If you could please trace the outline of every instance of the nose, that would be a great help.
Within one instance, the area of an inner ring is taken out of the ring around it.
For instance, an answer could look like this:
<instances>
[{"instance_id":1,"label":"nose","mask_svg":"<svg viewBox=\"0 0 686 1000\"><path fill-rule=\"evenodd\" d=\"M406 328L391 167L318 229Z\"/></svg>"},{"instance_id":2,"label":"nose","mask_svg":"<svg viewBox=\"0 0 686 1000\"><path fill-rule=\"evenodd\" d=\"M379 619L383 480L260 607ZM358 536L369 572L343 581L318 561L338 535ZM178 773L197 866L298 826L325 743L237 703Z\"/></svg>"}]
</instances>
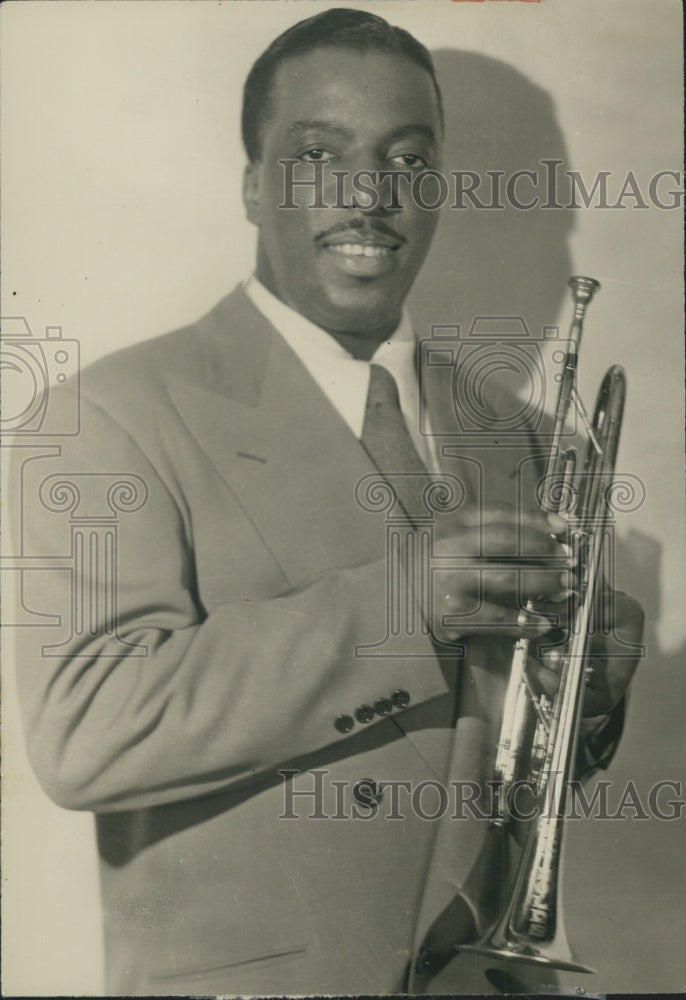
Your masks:
<instances>
[{"instance_id":1,"label":"nose","mask_svg":"<svg viewBox=\"0 0 686 1000\"><path fill-rule=\"evenodd\" d=\"M357 192L352 195L352 207L356 208L369 215L394 215L402 211L403 207L399 199L397 188L399 177L390 176L390 171L381 178L376 177L370 184L365 183L361 192Z\"/></svg>"},{"instance_id":2,"label":"nose","mask_svg":"<svg viewBox=\"0 0 686 1000\"><path fill-rule=\"evenodd\" d=\"M356 210L368 216L383 216L394 215L403 210L401 188L403 171L391 170L386 168L361 166L353 169L335 172L337 185L337 206Z\"/></svg>"}]
</instances>

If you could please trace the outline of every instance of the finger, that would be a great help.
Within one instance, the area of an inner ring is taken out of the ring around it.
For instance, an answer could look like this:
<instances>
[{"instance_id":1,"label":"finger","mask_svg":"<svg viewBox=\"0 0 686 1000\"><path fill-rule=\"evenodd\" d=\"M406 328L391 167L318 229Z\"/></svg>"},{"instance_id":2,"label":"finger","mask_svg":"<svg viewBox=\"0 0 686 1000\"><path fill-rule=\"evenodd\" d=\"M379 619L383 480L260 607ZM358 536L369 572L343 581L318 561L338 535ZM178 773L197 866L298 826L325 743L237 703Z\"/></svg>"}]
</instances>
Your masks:
<instances>
[{"instance_id":1,"label":"finger","mask_svg":"<svg viewBox=\"0 0 686 1000\"><path fill-rule=\"evenodd\" d=\"M532 599L536 601L538 610L557 621L562 615L568 617L568 602L553 604L552 598L559 596L561 590L568 591L570 587L570 572L566 569L561 572L558 567L554 569L527 569L518 573L518 595L521 601Z\"/></svg>"},{"instance_id":2,"label":"finger","mask_svg":"<svg viewBox=\"0 0 686 1000\"><path fill-rule=\"evenodd\" d=\"M507 521L495 521L486 526L454 528L452 532L441 537L435 545L435 552L439 555L494 559L503 558L522 561L539 559L547 562L555 559L562 566L571 564L571 550L569 546L561 542L549 531L526 525L520 525Z\"/></svg>"},{"instance_id":3,"label":"finger","mask_svg":"<svg viewBox=\"0 0 686 1000\"><path fill-rule=\"evenodd\" d=\"M591 669L592 659L586 671L582 674L580 695L583 700L583 715L587 717L606 714L612 709L619 699L606 683L603 670L601 666L596 670ZM526 669L532 688L538 693L543 693L551 700L555 698L559 691L563 665L565 661L562 649L545 654L543 662L531 658Z\"/></svg>"},{"instance_id":4,"label":"finger","mask_svg":"<svg viewBox=\"0 0 686 1000\"><path fill-rule=\"evenodd\" d=\"M559 515L546 513L539 510L518 508L505 502L500 503L492 503L486 506L473 506L465 508L460 512L460 522L467 526L487 525L499 521L512 522L533 527L545 532L551 532L561 534L567 531L567 521Z\"/></svg>"},{"instance_id":5,"label":"finger","mask_svg":"<svg viewBox=\"0 0 686 1000\"><path fill-rule=\"evenodd\" d=\"M530 651L538 666L542 665L547 671L557 675L561 673L566 651L566 642L568 638L568 631L555 625L546 635L532 643Z\"/></svg>"},{"instance_id":6,"label":"finger","mask_svg":"<svg viewBox=\"0 0 686 1000\"><path fill-rule=\"evenodd\" d=\"M561 651L556 651L554 655L549 653L545 663L530 657L527 664L527 675L534 690L538 694L543 693L550 699L554 699L559 689L561 668L563 657Z\"/></svg>"},{"instance_id":7,"label":"finger","mask_svg":"<svg viewBox=\"0 0 686 1000\"><path fill-rule=\"evenodd\" d=\"M563 516L551 512L546 514L546 519L553 532L557 535L566 535L568 528L568 522Z\"/></svg>"},{"instance_id":8,"label":"finger","mask_svg":"<svg viewBox=\"0 0 686 1000\"><path fill-rule=\"evenodd\" d=\"M556 595L568 583L568 572L557 569L523 569L516 567L495 567L482 565L451 571L443 571L435 578L440 581L440 588L452 593L459 601L464 595L469 595L472 599L469 603L473 605L473 597L496 598L498 603L514 608L521 607L528 600L539 600ZM567 619L567 604L554 605L549 600L546 605L539 610L556 618L564 614Z\"/></svg>"},{"instance_id":9,"label":"finger","mask_svg":"<svg viewBox=\"0 0 686 1000\"><path fill-rule=\"evenodd\" d=\"M573 609L571 599L574 593L571 591L561 596L556 594L549 596L536 599L536 610L547 616L551 621L555 627L562 631L566 636L572 616Z\"/></svg>"},{"instance_id":10,"label":"finger","mask_svg":"<svg viewBox=\"0 0 686 1000\"><path fill-rule=\"evenodd\" d=\"M534 639L550 630L550 622L541 615L503 606L492 602L484 602L473 613L451 612L447 609L437 615L435 630L439 638L449 642L455 642L467 635L497 635L515 639L525 636Z\"/></svg>"},{"instance_id":11,"label":"finger","mask_svg":"<svg viewBox=\"0 0 686 1000\"><path fill-rule=\"evenodd\" d=\"M485 557L492 558L502 556L523 560L539 559L547 561L555 558L566 565L571 565L572 549L565 543L560 541L549 531L539 529L530 525L513 524L504 522L493 522L483 531L481 552Z\"/></svg>"}]
</instances>

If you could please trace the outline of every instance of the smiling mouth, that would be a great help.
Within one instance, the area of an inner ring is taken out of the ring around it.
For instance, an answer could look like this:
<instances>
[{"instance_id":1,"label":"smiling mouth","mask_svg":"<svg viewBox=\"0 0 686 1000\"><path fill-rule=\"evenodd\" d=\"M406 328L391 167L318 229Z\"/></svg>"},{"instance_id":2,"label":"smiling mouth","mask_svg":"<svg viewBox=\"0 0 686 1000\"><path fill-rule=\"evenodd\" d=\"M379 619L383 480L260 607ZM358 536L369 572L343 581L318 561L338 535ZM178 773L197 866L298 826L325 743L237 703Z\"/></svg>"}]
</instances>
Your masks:
<instances>
[{"instance_id":1,"label":"smiling mouth","mask_svg":"<svg viewBox=\"0 0 686 1000\"><path fill-rule=\"evenodd\" d=\"M324 243L324 247L329 250L346 257L379 257L388 255L394 252L399 248L399 244L394 246L388 245L367 244L355 243L344 243L338 244L328 243Z\"/></svg>"}]
</instances>

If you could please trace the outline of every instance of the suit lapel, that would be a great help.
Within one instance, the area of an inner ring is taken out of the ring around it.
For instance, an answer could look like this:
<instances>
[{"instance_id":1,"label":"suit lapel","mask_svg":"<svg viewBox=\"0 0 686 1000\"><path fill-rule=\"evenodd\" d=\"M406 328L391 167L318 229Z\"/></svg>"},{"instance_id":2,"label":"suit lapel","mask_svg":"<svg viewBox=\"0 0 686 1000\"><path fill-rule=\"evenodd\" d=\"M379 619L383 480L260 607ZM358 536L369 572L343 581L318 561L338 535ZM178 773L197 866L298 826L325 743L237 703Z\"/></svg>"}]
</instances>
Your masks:
<instances>
[{"instance_id":1,"label":"suit lapel","mask_svg":"<svg viewBox=\"0 0 686 1000\"><path fill-rule=\"evenodd\" d=\"M181 417L260 532L291 583L297 584L329 569L359 564L383 556L383 515L365 512L354 499L356 482L375 470L362 446L292 350L238 289L197 326L197 334L205 360L205 386L179 381L169 387L169 393Z\"/></svg>"}]
</instances>

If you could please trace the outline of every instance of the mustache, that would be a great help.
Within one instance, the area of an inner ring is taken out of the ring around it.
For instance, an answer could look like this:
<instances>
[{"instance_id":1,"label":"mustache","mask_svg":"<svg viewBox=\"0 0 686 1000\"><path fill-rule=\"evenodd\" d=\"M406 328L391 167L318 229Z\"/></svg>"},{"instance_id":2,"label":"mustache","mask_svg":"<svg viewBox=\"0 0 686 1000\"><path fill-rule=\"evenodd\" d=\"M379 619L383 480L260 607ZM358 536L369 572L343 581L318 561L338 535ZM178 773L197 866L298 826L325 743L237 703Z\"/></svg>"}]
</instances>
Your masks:
<instances>
[{"instance_id":1,"label":"mustache","mask_svg":"<svg viewBox=\"0 0 686 1000\"><path fill-rule=\"evenodd\" d=\"M406 239L389 226L379 219L369 219L354 217L340 222L319 233L315 236L315 240L320 241L342 233L360 232L369 234L376 233L383 235L401 243L406 243Z\"/></svg>"}]
</instances>

